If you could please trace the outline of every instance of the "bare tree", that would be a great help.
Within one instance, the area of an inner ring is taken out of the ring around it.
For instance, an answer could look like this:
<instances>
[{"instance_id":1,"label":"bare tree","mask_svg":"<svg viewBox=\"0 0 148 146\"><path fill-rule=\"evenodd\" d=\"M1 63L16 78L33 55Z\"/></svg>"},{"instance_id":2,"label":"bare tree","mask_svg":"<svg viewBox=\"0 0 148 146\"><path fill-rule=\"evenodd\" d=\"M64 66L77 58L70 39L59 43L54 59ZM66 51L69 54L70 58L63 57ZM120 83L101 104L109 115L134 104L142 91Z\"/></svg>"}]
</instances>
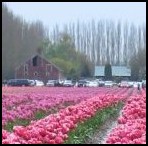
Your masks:
<instances>
[{"instance_id":1,"label":"bare tree","mask_svg":"<svg viewBox=\"0 0 148 146\"><path fill-rule=\"evenodd\" d=\"M143 23L143 28L142 26L143 32L143 41L144 45L143 48L146 48L146 27Z\"/></svg>"},{"instance_id":2,"label":"bare tree","mask_svg":"<svg viewBox=\"0 0 148 146\"><path fill-rule=\"evenodd\" d=\"M118 21L117 28L116 41L117 39L117 64L120 65L120 57L121 43L121 23L122 22Z\"/></svg>"},{"instance_id":3,"label":"bare tree","mask_svg":"<svg viewBox=\"0 0 148 146\"><path fill-rule=\"evenodd\" d=\"M124 39L124 43L123 46L124 44L123 49L123 59L126 66L128 62L127 57L128 59L128 23L125 23L124 26L124 31L123 29L124 33L123 31L124 35L123 33Z\"/></svg>"},{"instance_id":4,"label":"bare tree","mask_svg":"<svg viewBox=\"0 0 148 146\"><path fill-rule=\"evenodd\" d=\"M96 63L95 52L95 39L96 35L95 24L94 20L92 20L91 25L91 31L92 35L91 33L92 39L92 59L94 60L91 60L95 63Z\"/></svg>"},{"instance_id":5,"label":"bare tree","mask_svg":"<svg viewBox=\"0 0 148 146\"><path fill-rule=\"evenodd\" d=\"M106 40L107 44L106 42L107 46L106 44L106 50L107 62L110 62L110 25L108 21L106 23Z\"/></svg>"},{"instance_id":6,"label":"bare tree","mask_svg":"<svg viewBox=\"0 0 148 146\"><path fill-rule=\"evenodd\" d=\"M137 44L136 39L136 29L134 25L133 24L130 26L130 30L129 41L128 46L129 44L128 48L128 52L129 58L133 56L131 55L136 55L137 52L136 47L136 42Z\"/></svg>"},{"instance_id":7,"label":"bare tree","mask_svg":"<svg viewBox=\"0 0 148 146\"><path fill-rule=\"evenodd\" d=\"M102 29L102 23L103 22L99 21L97 26L97 30L96 41L97 39L96 43L96 47L97 53L96 52L97 56L97 60L96 64L99 65L100 65L100 63L101 57L100 59L101 53L101 44L102 32L101 27Z\"/></svg>"},{"instance_id":8,"label":"bare tree","mask_svg":"<svg viewBox=\"0 0 148 146\"><path fill-rule=\"evenodd\" d=\"M110 53L111 59L111 64L114 65L115 63L115 54L116 56L115 51L115 42L116 44L115 39L115 25L112 21L110 25L111 33L111 45L110 43L111 47L111 55Z\"/></svg>"},{"instance_id":9,"label":"bare tree","mask_svg":"<svg viewBox=\"0 0 148 146\"><path fill-rule=\"evenodd\" d=\"M78 20L77 25L77 45L76 49L79 50L80 50L80 25Z\"/></svg>"}]
</instances>

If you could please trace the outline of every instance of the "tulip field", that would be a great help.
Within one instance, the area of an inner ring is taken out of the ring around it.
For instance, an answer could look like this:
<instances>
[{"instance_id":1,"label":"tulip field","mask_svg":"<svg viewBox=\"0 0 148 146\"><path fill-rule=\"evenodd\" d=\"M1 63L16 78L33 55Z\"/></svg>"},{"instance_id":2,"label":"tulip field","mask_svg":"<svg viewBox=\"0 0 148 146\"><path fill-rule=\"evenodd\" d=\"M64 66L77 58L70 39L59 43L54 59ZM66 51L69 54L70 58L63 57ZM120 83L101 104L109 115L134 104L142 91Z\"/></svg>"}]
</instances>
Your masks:
<instances>
[{"instance_id":1,"label":"tulip field","mask_svg":"<svg viewBox=\"0 0 148 146\"><path fill-rule=\"evenodd\" d=\"M78 133L81 135L87 135L89 127L94 130L99 124L99 119L107 117L105 114L115 114L111 111L116 111L116 108L121 102L123 107L121 111L122 114L117 118L118 122L117 127L113 128L106 138L106 143L109 144L123 143L140 144L146 144L146 92L144 88L140 92L135 88L117 88L119 87L107 88L103 87L93 88L85 87L87 88L63 87L2 87L2 144L57 144L72 143L74 138L77 137ZM81 138L80 136L80 141L78 141L80 144ZM84 130L80 129L83 127ZM84 133L79 133L81 131Z\"/></svg>"}]
</instances>

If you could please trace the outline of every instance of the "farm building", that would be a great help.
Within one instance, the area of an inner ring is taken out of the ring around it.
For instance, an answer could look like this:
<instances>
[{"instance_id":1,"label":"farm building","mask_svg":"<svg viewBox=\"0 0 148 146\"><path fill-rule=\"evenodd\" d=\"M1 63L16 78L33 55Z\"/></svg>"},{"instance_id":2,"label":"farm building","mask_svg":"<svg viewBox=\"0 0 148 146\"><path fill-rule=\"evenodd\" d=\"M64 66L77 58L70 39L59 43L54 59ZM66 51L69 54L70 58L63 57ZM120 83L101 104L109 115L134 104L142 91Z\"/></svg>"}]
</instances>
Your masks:
<instances>
[{"instance_id":1,"label":"farm building","mask_svg":"<svg viewBox=\"0 0 148 146\"><path fill-rule=\"evenodd\" d=\"M131 74L131 69L125 66L113 66L111 67L112 69L112 76L114 77L129 78L130 78ZM105 66L95 66L95 71L94 76L98 78L104 78L105 74Z\"/></svg>"},{"instance_id":2,"label":"farm building","mask_svg":"<svg viewBox=\"0 0 148 146\"><path fill-rule=\"evenodd\" d=\"M62 70L54 64L46 59L42 56L38 54L33 56L32 57L22 64L15 69L15 78L22 79L28 79L37 80L41 80L45 83L50 79L61 79L63 75L62 74Z\"/></svg>"},{"instance_id":3,"label":"farm building","mask_svg":"<svg viewBox=\"0 0 148 146\"><path fill-rule=\"evenodd\" d=\"M95 74L94 75L95 77L104 78L105 74L104 73L105 66L95 66Z\"/></svg>"}]
</instances>

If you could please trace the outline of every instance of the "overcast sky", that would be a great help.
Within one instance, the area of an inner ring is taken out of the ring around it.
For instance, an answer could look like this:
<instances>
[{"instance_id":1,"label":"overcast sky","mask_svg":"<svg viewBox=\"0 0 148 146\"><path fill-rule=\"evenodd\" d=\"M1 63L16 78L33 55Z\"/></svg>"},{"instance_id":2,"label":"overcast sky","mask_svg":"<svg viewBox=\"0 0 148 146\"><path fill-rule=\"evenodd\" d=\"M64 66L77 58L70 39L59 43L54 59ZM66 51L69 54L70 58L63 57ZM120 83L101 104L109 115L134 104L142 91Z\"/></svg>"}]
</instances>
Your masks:
<instances>
[{"instance_id":1,"label":"overcast sky","mask_svg":"<svg viewBox=\"0 0 148 146\"><path fill-rule=\"evenodd\" d=\"M6 2L9 9L13 11L13 13L17 15L17 16L21 16L27 21L32 22L38 20L42 21L44 25L50 29L57 23L58 25L62 26L63 24L67 24L71 22L77 22L77 20L88 22L88 21L93 19L97 21L101 19L106 20L112 20L116 21L120 20L124 23L126 20L130 23L134 23L136 25L146 23L146 2Z\"/></svg>"}]
</instances>

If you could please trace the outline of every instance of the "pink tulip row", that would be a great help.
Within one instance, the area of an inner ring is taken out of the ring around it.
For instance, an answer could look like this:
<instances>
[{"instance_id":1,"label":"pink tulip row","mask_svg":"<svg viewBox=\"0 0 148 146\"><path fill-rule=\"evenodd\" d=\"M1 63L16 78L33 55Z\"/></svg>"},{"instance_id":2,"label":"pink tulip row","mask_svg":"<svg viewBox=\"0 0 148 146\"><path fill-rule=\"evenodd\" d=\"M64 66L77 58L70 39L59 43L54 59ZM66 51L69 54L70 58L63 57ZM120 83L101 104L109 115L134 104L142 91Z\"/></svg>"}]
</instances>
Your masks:
<instances>
[{"instance_id":1,"label":"pink tulip row","mask_svg":"<svg viewBox=\"0 0 148 146\"><path fill-rule=\"evenodd\" d=\"M52 114L43 119L41 119L37 121L33 121L30 125L25 127L21 126L15 126L12 133L8 133L7 131L3 130L2 133L2 143L5 144L40 144L38 143L58 144L63 143L68 137L68 132L76 127L79 122L83 122L89 118L95 115L96 111L115 104L122 100L127 96L128 92L125 93L124 96L120 96L108 94L106 94L99 96L98 95L94 97L85 100L73 106L70 106L66 108L61 110L56 114Z\"/></svg>"},{"instance_id":2,"label":"pink tulip row","mask_svg":"<svg viewBox=\"0 0 148 146\"><path fill-rule=\"evenodd\" d=\"M8 121L15 121L16 117L18 119L29 119L34 116L34 115L37 111L42 110L46 111L49 110L54 107L57 107L57 105L64 105L65 102L76 104L86 99L96 96L97 94L102 95L114 92L119 93L117 92L122 92L125 90L118 89L117 91L114 89L94 88L45 88L35 88L23 87L19 88L9 87L8 87L3 88L2 103L2 123L3 127ZM15 92L18 91L18 93ZM11 92L12 89L12 94Z\"/></svg>"},{"instance_id":3,"label":"pink tulip row","mask_svg":"<svg viewBox=\"0 0 148 146\"><path fill-rule=\"evenodd\" d=\"M143 89L141 92L141 94L135 93L137 92L135 88L135 90L132 96L128 99L122 111L122 117L121 115L118 119L118 126L115 128L113 130L108 137L106 143L111 144L146 144L146 93Z\"/></svg>"},{"instance_id":4,"label":"pink tulip row","mask_svg":"<svg viewBox=\"0 0 148 146\"><path fill-rule=\"evenodd\" d=\"M39 94L43 92L44 93L57 93L57 91L59 92L63 91L65 94L65 92L68 93L69 91L73 92L77 91L81 91L85 90L86 91L95 89L93 90L102 90L106 91L115 90L112 88L105 88L101 87L97 88L75 88L71 87L73 88L61 87L2 87L2 90L4 94L27 94L25 93L31 94L36 93L34 94Z\"/></svg>"}]
</instances>

